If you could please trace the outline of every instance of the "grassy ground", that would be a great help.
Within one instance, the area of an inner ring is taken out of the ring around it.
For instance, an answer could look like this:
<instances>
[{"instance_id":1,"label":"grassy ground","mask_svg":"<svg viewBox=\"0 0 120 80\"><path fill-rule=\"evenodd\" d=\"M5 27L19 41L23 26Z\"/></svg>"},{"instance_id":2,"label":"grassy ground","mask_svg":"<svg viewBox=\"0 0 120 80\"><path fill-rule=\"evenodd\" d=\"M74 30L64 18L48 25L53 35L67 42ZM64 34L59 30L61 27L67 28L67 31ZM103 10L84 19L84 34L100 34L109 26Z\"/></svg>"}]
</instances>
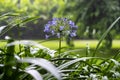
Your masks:
<instances>
[{"instance_id":1,"label":"grassy ground","mask_svg":"<svg viewBox=\"0 0 120 80\"><path fill-rule=\"evenodd\" d=\"M75 40L74 42L75 48L80 49L82 50L78 53L80 54L84 56L85 56L86 50L86 45L88 44L90 47L91 52L90 50L91 56L92 54L95 49L98 42L98 40ZM112 49L110 50L106 49L100 50L97 52L97 56L108 57L112 57L110 56L117 54L115 53L119 53L120 47L120 40L114 40L113 42ZM40 44L42 44L42 45L51 49L58 49L59 45L58 43L60 43L56 40L52 41L48 41L42 42L42 40L34 40ZM6 41L2 40L0 42L0 48L4 48L6 44ZM66 42L64 41L62 41L62 47L67 47ZM16 50L17 51L19 51L19 47L17 45Z\"/></svg>"},{"instance_id":2,"label":"grassy ground","mask_svg":"<svg viewBox=\"0 0 120 80\"><path fill-rule=\"evenodd\" d=\"M98 42L98 40L75 40L74 42L75 48L85 48L87 44L91 47L89 48L95 48L97 46ZM57 49L58 47L58 43L60 42L56 41L50 41L41 43L43 45L52 49ZM120 40L114 40L112 46L112 48L120 48ZM63 47L67 46L65 41L62 41L62 47Z\"/></svg>"},{"instance_id":3,"label":"grassy ground","mask_svg":"<svg viewBox=\"0 0 120 80\"><path fill-rule=\"evenodd\" d=\"M74 43L75 48L85 48L87 44L91 47L89 48L95 48L98 43L98 40L75 40ZM35 40L38 42L44 46L45 46L52 49L58 49L59 44L60 43L56 40L51 41L41 42L41 40ZM114 40L112 46L112 48L120 48L120 40ZM0 42L0 47L3 47L6 43L6 41L2 40ZM67 46L65 41L62 41L62 47L66 47Z\"/></svg>"},{"instance_id":4,"label":"grassy ground","mask_svg":"<svg viewBox=\"0 0 120 80\"><path fill-rule=\"evenodd\" d=\"M75 48L81 49L80 48L84 49L79 52L81 55L85 56L86 50L85 51L87 44L89 45L91 50L90 53L94 53L93 52L96 47L98 43L98 40L75 40L74 42ZM120 40L114 40L112 45L112 49L110 50L106 49L102 49L97 52L97 56L102 57L111 57L115 55L117 53L119 53L120 47ZM41 43L43 45L52 49L58 49L58 43L60 42L56 41L50 41ZM66 47L67 46L65 41L62 41L62 47Z\"/></svg>"}]
</instances>

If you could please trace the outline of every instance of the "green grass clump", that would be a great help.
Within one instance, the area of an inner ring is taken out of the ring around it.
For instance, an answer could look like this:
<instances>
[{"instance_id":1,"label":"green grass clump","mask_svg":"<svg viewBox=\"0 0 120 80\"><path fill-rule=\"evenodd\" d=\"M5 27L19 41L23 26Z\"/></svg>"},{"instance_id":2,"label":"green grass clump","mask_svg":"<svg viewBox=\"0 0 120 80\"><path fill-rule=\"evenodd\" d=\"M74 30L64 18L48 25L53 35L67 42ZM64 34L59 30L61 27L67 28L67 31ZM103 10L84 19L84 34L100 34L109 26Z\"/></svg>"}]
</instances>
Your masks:
<instances>
[{"instance_id":1,"label":"green grass clump","mask_svg":"<svg viewBox=\"0 0 120 80\"><path fill-rule=\"evenodd\" d=\"M45 41L47 42L41 41L21 40L13 40L12 38L8 38L4 41L1 41L0 48L0 80L34 80L32 79L39 80L88 80L119 80L120 78L120 52L119 50L113 55L109 57L108 56L113 53L109 51L111 51L115 48L119 48L118 43L119 45L120 41L114 40L113 43L111 50L102 47L102 42L106 36L108 34L115 24L120 18L119 16L119 18L115 20L102 36L99 41L95 40L76 40L74 43L75 47L68 47L65 42L66 41L61 41L61 37L60 39L59 37L60 41L55 40L51 41ZM13 20L14 25L11 25L11 24L4 29L0 31L1 32L0 37L2 35L12 28L16 25L20 26L20 24L28 22L32 20L36 19L36 17L32 17L34 18L30 18L23 20L21 20L16 23L15 24ZM7 16L2 14L1 18L2 17ZM101 57L100 54L104 54Z\"/></svg>"}]
</instances>

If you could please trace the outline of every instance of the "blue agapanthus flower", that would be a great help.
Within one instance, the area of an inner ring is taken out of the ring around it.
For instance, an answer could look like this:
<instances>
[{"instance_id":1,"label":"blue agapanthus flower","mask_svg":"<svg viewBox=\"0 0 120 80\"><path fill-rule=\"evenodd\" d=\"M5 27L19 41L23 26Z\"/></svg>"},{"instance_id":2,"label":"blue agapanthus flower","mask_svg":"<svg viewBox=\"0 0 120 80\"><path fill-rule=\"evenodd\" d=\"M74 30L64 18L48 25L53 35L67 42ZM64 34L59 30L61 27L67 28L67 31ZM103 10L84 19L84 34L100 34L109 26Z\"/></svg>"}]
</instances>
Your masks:
<instances>
[{"instance_id":1,"label":"blue agapanthus flower","mask_svg":"<svg viewBox=\"0 0 120 80\"><path fill-rule=\"evenodd\" d=\"M78 28L73 21L69 20L66 18L54 18L50 21L48 21L48 22L45 26L44 31L46 35L44 36L47 38L49 38L51 36L57 36L59 39L62 35L63 36L75 37L76 36L77 28Z\"/></svg>"}]
</instances>

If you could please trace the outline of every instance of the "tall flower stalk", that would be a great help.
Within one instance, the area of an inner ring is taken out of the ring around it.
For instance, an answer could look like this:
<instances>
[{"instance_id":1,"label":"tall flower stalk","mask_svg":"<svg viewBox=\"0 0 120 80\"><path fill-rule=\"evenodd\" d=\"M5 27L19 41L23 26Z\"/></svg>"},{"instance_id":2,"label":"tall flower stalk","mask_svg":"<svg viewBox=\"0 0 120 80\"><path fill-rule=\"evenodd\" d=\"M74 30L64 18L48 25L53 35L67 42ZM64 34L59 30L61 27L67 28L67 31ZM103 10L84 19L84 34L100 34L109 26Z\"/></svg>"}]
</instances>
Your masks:
<instances>
[{"instance_id":1,"label":"tall flower stalk","mask_svg":"<svg viewBox=\"0 0 120 80\"><path fill-rule=\"evenodd\" d=\"M60 58L61 49L61 45L62 37L60 33L59 44L59 50L58 54L59 52L59 56Z\"/></svg>"},{"instance_id":2,"label":"tall flower stalk","mask_svg":"<svg viewBox=\"0 0 120 80\"><path fill-rule=\"evenodd\" d=\"M57 37L59 40L59 53L58 51L60 57L61 49L61 42L63 37L67 36L71 37L75 37L76 36L77 28L78 28L73 21L66 18L54 18L50 21L48 21L48 22L45 26L44 30L46 39L47 39L52 36Z\"/></svg>"}]
</instances>

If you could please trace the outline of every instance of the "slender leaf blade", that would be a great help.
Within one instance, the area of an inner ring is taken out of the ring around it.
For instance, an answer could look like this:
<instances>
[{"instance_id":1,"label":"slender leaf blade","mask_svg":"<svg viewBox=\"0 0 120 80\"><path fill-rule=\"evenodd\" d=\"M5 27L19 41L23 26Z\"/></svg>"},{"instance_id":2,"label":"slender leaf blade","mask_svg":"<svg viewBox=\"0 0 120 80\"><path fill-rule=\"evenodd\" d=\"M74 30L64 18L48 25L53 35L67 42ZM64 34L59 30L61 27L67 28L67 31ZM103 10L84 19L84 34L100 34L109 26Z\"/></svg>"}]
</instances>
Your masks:
<instances>
[{"instance_id":1,"label":"slender leaf blade","mask_svg":"<svg viewBox=\"0 0 120 80\"><path fill-rule=\"evenodd\" d=\"M120 19L120 17L118 17L110 26L102 36L99 41L99 43L98 43L94 53L93 52L93 57L94 57L101 43L110 31L114 26Z\"/></svg>"},{"instance_id":2,"label":"slender leaf blade","mask_svg":"<svg viewBox=\"0 0 120 80\"><path fill-rule=\"evenodd\" d=\"M25 70L25 72L31 75L37 80L43 80L42 76L40 75L38 71L34 70Z\"/></svg>"},{"instance_id":3,"label":"slender leaf blade","mask_svg":"<svg viewBox=\"0 0 120 80\"><path fill-rule=\"evenodd\" d=\"M53 64L46 60L41 58L23 58L25 59L20 59L19 62L25 62L34 64L40 66L45 69L47 70L55 77L59 80L61 80L61 76L59 72L60 72Z\"/></svg>"}]
</instances>

